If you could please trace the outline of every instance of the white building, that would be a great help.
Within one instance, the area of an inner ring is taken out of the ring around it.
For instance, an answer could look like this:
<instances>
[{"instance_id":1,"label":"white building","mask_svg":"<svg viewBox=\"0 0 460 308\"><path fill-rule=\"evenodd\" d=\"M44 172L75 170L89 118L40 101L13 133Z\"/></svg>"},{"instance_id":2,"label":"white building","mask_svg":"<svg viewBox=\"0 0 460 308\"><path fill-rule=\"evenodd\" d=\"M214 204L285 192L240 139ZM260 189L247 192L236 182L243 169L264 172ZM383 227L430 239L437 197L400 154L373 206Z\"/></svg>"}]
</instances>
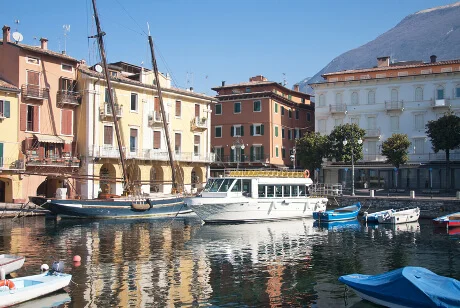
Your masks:
<instances>
[{"instance_id":1,"label":"white building","mask_svg":"<svg viewBox=\"0 0 460 308\"><path fill-rule=\"evenodd\" d=\"M315 117L316 131L325 134L330 134L334 127L346 123L355 123L367 131L363 145L364 159L355 163L355 187L388 188L413 189L436 189L445 187L445 152L434 153L430 141L425 132L427 122L441 117L448 109L460 115L460 59L436 62L436 56L431 56L431 62L414 61L391 63L389 57L377 58L377 66L373 68L336 72L323 75L324 82L312 84L316 95ZM410 161L396 172L393 166L385 163L385 157L380 154L382 143L394 133L407 134L412 144L409 150ZM351 165L341 162L326 162L322 174L322 180L327 183L339 182L351 186ZM450 158L452 162L452 180L456 188L460 188L460 150L451 151ZM397 182L394 178L397 173Z\"/></svg>"}]
</instances>

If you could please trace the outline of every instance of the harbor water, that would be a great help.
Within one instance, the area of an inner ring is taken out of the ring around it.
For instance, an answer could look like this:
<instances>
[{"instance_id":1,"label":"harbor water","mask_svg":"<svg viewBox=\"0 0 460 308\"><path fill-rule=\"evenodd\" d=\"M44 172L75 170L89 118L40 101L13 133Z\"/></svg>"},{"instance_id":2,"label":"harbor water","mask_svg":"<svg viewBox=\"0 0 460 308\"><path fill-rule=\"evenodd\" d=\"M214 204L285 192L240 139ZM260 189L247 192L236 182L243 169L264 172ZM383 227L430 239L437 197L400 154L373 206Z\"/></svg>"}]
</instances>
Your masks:
<instances>
[{"instance_id":1,"label":"harbor water","mask_svg":"<svg viewBox=\"0 0 460 308\"><path fill-rule=\"evenodd\" d=\"M364 302L337 280L339 276L352 273L376 274L409 265L425 267L440 275L460 279L460 234L434 229L430 220L394 226L386 225L369 226L357 221L317 226L311 219L261 223L225 225L202 225L197 217L192 214L175 219L115 220L86 221L82 220L47 220L43 217L27 217L16 220L0 219L0 252L26 256L24 267L11 276L33 275L39 272L41 264L61 260L65 262L65 272L72 274L72 281L66 289L67 293L54 295L63 297L60 307L274 307L278 306L331 307L373 307L371 303ZM74 255L81 255L81 264L71 262ZM41 307L40 302L31 302L33 308Z\"/></svg>"}]
</instances>

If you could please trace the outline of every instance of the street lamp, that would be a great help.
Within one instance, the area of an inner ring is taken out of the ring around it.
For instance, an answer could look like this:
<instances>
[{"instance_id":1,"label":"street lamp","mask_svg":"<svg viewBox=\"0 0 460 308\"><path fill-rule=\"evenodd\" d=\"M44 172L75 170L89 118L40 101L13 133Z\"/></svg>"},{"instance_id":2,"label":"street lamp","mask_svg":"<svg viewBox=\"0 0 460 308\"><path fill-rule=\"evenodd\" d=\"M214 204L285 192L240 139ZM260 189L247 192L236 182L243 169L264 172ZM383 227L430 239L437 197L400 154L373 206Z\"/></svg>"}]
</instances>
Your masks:
<instances>
[{"instance_id":1,"label":"street lamp","mask_svg":"<svg viewBox=\"0 0 460 308\"><path fill-rule=\"evenodd\" d=\"M354 155L353 146L351 147L352 161L352 196L355 196L354 183ZM345 139L343 142L343 144L345 147L348 143L349 142ZM362 139L359 139L357 140L358 144L362 144Z\"/></svg>"},{"instance_id":2,"label":"street lamp","mask_svg":"<svg viewBox=\"0 0 460 308\"><path fill-rule=\"evenodd\" d=\"M241 157L241 150L238 154L235 150L236 149L240 149L244 150L245 147L244 142L242 139L236 139L233 143L231 147L232 150L235 151L235 157L237 164L237 171L239 168L239 164Z\"/></svg>"}]
</instances>

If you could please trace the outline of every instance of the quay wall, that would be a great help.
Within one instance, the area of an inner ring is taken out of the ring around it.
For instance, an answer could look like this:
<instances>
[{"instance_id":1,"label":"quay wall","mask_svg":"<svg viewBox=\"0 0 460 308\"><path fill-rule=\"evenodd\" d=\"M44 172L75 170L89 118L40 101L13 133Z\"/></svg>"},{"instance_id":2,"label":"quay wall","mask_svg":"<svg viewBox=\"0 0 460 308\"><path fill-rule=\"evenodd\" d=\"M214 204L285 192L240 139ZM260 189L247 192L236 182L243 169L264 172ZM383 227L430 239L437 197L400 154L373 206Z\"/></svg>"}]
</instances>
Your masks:
<instances>
[{"instance_id":1,"label":"quay wall","mask_svg":"<svg viewBox=\"0 0 460 308\"><path fill-rule=\"evenodd\" d=\"M370 213L393 208L393 209L420 207L420 218L434 218L451 213L460 212L460 200L453 198L420 198L398 197L394 198L390 197L383 197L342 196L338 197L328 197L328 209L336 208L338 205L345 206L353 204L360 201L362 206L361 213L365 211Z\"/></svg>"}]
</instances>

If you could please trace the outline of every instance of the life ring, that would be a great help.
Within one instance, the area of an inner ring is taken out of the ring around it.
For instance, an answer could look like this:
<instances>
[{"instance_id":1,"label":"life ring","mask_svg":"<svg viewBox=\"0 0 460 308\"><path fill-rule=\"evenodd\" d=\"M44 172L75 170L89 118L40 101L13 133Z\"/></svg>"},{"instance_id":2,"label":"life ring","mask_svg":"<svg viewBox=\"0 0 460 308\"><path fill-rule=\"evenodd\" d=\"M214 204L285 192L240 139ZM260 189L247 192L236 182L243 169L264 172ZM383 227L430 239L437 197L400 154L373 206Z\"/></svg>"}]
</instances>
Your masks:
<instances>
[{"instance_id":1,"label":"life ring","mask_svg":"<svg viewBox=\"0 0 460 308\"><path fill-rule=\"evenodd\" d=\"M2 280L0 280L0 287L7 286L10 290L15 288L14 282L10 280L6 279Z\"/></svg>"},{"instance_id":2,"label":"life ring","mask_svg":"<svg viewBox=\"0 0 460 308\"><path fill-rule=\"evenodd\" d=\"M310 174L310 173L308 169L305 169L304 174L304 178L309 178Z\"/></svg>"}]
</instances>

